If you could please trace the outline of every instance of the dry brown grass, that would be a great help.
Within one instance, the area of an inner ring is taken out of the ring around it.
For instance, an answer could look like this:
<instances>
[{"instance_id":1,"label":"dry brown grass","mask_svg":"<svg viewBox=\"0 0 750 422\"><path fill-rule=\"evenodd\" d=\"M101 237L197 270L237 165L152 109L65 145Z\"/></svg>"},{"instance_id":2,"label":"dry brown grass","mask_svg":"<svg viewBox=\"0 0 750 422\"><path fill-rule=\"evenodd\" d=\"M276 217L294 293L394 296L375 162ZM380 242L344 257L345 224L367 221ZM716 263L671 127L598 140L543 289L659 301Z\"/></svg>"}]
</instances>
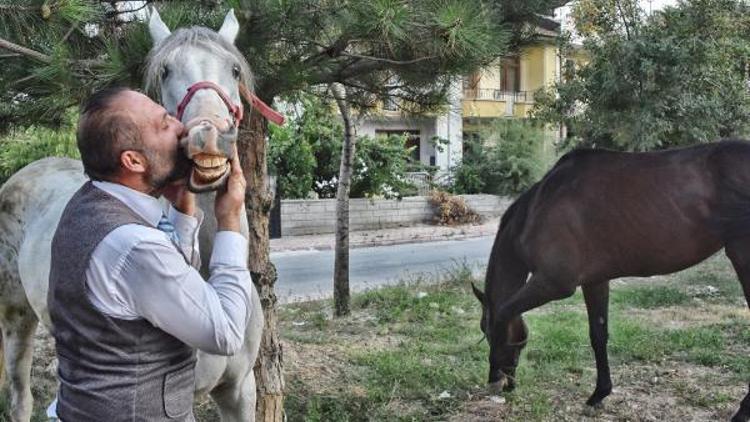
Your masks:
<instances>
[{"instance_id":1,"label":"dry brown grass","mask_svg":"<svg viewBox=\"0 0 750 422\"><path fill-rule=\"evenodd\" d=\"M439 225L443 225L452 226L464 224L478 224L482 222L481 216L472 209L468 205L464 199L446 192L437 190L431 192L430 201L435 211L434 222Z\"/></svg>"}]
</instances>

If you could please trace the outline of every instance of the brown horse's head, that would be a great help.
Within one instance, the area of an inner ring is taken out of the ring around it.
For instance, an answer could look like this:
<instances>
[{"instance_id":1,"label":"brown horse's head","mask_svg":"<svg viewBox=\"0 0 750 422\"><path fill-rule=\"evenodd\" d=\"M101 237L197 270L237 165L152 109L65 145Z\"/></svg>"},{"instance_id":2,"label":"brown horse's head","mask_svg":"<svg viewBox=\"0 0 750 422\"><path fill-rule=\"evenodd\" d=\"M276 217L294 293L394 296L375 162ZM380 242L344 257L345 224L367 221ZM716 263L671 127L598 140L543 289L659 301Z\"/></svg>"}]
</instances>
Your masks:
<instances>
[{"instance_id":1,"label":"brown horse's head","mask_svg":"<svg viewBox=\"0 0 750 422\"><path fill-rule=\"evenodd\" d=\"M488 341L490 348L489 360L490 364L489 379L490 388L495 392L512 390L515 386L515 373L519 360L520 355L528 340L528 329L521 316L512 319L508 322L503 322L492 319L492 310L485 294L472 284L472 289L475 295L482 305L482 315L480 323L480 327Z\"/></svg>"}]
</instances>

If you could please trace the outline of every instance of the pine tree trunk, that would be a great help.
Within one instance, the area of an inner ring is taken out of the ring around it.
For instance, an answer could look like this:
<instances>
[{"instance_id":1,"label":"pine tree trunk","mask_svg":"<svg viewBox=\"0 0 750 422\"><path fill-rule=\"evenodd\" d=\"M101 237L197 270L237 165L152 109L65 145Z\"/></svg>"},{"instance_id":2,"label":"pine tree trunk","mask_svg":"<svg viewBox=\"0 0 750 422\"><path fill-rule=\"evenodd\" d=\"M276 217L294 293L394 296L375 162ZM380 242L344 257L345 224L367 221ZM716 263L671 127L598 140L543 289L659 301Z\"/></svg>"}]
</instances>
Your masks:
<instances>
[{"instance_id":1,"label":"pine tree trunk","mask_svg":"<svg viewBox=\"0 0 750 422\"><path fill-rule=\"evenodd\" d=\"M349 107L345 100L345 90L334 83L331 88L344 121L344 141L342 146L340 170L337 191L335 249L334 274L334 303L336 316L344 316L350 314L349 261L349 199L356 139L353 132Z\"/></svg>"},{"instance_id":2,"label":"pine tree trunk","mask_svg":"<svg viewBox=\"0 0 750 422\"><path fill-rule=\"evenodd\" d=\"M238 150L240 154L241 165L247 180L246 206L249 223L249 256L248 265L262 303L265 327L262 337L258 359L254 368L256 377L258 398L256 413L256 422L280 422L284 421L283 400L284 383L282 368L282 346L280 342L277 323L277 298L273 288L277 278L276 269L269 259L269 237L268 226L272 197L268 189L266 138L267 130L267 122L258 112L252 111L242 125L238 139Z\"/></svg>"}]
</instances>

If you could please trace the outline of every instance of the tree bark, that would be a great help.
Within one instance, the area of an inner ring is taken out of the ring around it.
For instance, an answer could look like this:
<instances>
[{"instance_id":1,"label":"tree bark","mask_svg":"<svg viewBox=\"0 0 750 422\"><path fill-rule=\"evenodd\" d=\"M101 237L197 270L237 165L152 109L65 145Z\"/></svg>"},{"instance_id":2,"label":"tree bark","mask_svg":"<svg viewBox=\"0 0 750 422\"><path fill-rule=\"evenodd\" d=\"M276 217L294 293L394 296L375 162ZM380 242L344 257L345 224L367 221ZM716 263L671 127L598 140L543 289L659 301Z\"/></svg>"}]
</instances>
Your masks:
<instances>
[{"instance_id":1,"label":"tree bark","mask_svg":"<svg viewBox=\"0 0 750 422\"><path fill-rule=\"evenodd\" d=\"M277 278L276 270L269 258L269 242L268 221L273 198L268 188L266 139L267 129L267 121L254 109L241 126L237 144L242 168L247 181L246 199L246 207L249 224L249 254L248 265L262 304L265 326L261 341L259 356L254 368L256 377L258 398L256 410L256 422L280 422L284 421L283 398L284 387L283 372L283 351L279 336L277 322L277 298L273 288Z\"/></svg>"},{"instance_id":2,"label":"tree bark","mask_svg":"<svg viewBox=\"0 0 750 422\"><path fill-rule=\"evenodd\" d=\"M334 303L336 316L344 316L350 314L349 261L349 199L356 141L351 122L349 106L346 102L346 90L338 84L332 84L331 89L340 111L344 122L344 141L342 145L341 160L337 192L335 248L334 275Z\"/></svg>"}]
</instances>

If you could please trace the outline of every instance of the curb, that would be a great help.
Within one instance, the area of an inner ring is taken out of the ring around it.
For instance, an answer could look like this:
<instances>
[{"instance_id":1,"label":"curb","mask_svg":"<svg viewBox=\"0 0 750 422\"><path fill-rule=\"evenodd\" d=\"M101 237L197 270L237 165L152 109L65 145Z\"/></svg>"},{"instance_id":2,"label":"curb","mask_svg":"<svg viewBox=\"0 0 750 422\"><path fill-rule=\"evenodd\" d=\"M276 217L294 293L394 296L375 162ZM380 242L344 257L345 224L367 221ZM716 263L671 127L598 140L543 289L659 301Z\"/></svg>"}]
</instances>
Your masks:
<instances>
[{"instance_id":1,"label":"curb","mask_svg":"<svg viewBox=\"0 0 750 422\"><path fill-rule=\"evenodd\" d=\"M369 247L390 246L404 244L414 244L444 241L459 240L463 240L488 236L495 236L496 230L491 231L482 231L471 233L434 235L422 236L412 238L390 239L386 239L375 241L370 241L350 243L350 249ZM310 246L270 247L270 253L276 253L298 251L326 251L334 249L333 238L330 242L320 243Z\"/></svg>"}]
</instances>

